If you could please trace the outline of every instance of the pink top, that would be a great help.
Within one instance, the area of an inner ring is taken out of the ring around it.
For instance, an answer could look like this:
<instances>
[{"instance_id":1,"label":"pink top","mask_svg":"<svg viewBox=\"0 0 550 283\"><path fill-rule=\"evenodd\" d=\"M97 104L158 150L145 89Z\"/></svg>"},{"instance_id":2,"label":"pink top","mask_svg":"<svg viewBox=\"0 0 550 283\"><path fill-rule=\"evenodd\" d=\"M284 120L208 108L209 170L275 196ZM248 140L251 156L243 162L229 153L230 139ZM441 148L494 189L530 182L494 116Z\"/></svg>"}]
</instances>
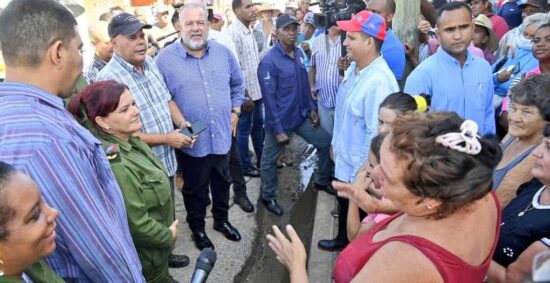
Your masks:
<instances>
[{"instance_id":1,"label":"pink top","mask_svg":"<svg viewBox=\"0 0 550 283\"><path fill-rule=\"evenodd\" d=\"M499 40L509 31L509 29L508 25L505 20L500 16L496 15L492 15L489 17L492 23L492 28L493 30L496 34Z\"/></svg>"},{"instance_id":2,"label":"pink top","mask_svg":"<svg viewBox=\"0 0 550 283\"><path fill-rule=\"evenodd\" d=\"M379 223L367 232L362 234L348 245L339 255L336 261L334 269L334 278L336 283L340 283L349 282L360 272L363 267L378 250L387 243L394 241L399 241L409 244L417 249L425 255L436 267L444 281L448 283L475 282L482 282L486 276L491 261L492 255L497 244L501 220L500 207L499 203L494 192L490 192L497 206L498 216L495 228L495 240L490 253L480 266L474 266L465 262L460 258L438 245L430 241L420 237L411 235L403 235L395 236L376 242L372 240L373 236L378 232L386 228L388 224L404 213L398 213L386 219Z\"/></svg>"}]
</instances>

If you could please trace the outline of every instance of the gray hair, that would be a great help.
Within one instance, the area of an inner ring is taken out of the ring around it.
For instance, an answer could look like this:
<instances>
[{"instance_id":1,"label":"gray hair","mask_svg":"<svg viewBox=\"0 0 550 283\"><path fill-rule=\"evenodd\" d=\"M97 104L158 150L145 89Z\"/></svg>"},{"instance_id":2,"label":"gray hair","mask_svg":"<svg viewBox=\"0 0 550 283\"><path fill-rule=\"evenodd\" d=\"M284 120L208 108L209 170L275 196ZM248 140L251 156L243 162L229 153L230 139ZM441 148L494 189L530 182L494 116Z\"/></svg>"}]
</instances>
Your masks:
<instances>
[{"instance_id":1,"label":"gray hair","mask_svg":"<svg viewBox=\"0 0 550 283\"><path fill-rule=\"evenodd\" d=\"M203 0L188 0L179 10L179 18L181 22L184 18L183 15L183 11L188 9L197 8L202 10L204 15L205 15L205 19L207 22L208 18L208 13L206 5Z\"/></svg>"},{"instance_id":2,"label":"gray hair","mask_svg":"<svg viewBox=\"0 0 550 283\"><path fill-rule=\"evenodd\" d=\"M545 13L536 13L525 18L522 25L523 29L533 24L535 24L537 29L542 25L550 21L550 17L549 14Z\"/></svg>"},{"instance_id":3,"label":"gray hair","mask_svg":"<svg viewBox=\"0 0 550 283\"><path fill-rule=\"evenodd\" d=\"M24 66L31 67L39 65L51 44L60 40L67 46L76 35L77 22L71 12L65 7L54 0L18 0L10 2L0 15L0 41L3 56L7 65L12 66Z\"/></svg>"}]
</instances>

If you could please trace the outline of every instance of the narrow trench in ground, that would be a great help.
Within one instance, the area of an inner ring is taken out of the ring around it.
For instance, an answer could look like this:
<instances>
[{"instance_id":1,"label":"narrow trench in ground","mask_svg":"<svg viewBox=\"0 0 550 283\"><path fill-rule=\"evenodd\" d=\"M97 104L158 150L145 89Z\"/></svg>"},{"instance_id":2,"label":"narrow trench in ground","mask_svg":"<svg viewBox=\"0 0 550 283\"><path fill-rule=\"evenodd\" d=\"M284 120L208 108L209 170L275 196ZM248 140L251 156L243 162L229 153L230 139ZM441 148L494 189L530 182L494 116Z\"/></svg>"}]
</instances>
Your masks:
<instances>
[{"instance_id":1,"label":"narrow trench in ground","mask_svg":"<svg viewBox=\"0 0 550 283\"><path fill-rule=\"evenodd\" d=\"M310 248L314 222L314 215L316 207L317 197L317 192L312 186L312 182L309 181L315 160L310 158L315 154L306 146L302 145L294 152L304 152L302 162L297 166L282 169L279 173L279 183L278 202L285 210L285 214L279 217L268 212L259 203L256 218L258 225L258 229L254 243L254 249L251 255L247 260L243 269L234 279L235 283L247 282L258 283L286 283L290 282L288 273L284 267L278 262L273 251L269 248L265 235L272 232L272 225L277 225L282 231L287 224L291 224L295 229L305 246L307 252ZM309 184L304 192L304 183Z\"/></svg>"}]
</instances>

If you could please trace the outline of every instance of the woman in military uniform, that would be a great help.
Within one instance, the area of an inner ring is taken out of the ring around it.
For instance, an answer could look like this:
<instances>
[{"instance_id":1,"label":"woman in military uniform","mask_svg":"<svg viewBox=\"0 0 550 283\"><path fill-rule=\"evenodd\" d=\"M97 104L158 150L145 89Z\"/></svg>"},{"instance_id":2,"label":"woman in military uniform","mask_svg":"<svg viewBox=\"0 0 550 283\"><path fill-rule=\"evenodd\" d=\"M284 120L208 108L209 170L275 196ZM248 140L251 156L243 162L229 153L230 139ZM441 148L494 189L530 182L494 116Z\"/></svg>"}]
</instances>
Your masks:
<instances>
[{"instance_id":1,"label":"woman in military uniform","mask_svg":"<svg viewBox=\"0 0 550 283\"><path fill-rule=\"evenodd\" d=\"M134 135L142 126L138 109L127 87L114 81L103 81L89 85L71 100L68 109L74 116L91 130L102 143L113 172L122 191L126 207L130 232L143 268L143 274L147 282L174 282L169 273L168 259L177 237L177 221L174 221L174 211L168 176L161 162L154 154L151 148Z\"/></svg>"},{"instance_id":2,"label":"woman in military uniform","mask_svg":"<svg viewBox=\"0 0 550 283\"><path fill-rule=\"evenodd\" d=\"M64 281L46 265L42 258L54 252L56 246L55 242L56 236L55 230L58 213L41 199L41 194L35 183L26 175L8 164L0 161L0 283L36 282L60 283Z\"/></svg>"}]
</instances>

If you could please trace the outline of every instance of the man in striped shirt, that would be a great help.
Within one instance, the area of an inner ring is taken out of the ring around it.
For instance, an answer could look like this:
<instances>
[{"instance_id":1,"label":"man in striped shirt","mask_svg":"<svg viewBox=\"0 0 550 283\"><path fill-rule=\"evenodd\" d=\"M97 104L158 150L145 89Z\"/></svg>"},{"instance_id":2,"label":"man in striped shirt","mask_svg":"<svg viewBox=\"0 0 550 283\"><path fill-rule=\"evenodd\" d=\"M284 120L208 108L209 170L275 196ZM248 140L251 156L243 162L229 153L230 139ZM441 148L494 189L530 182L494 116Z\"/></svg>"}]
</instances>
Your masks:
<instances>
[{"instance_id":1,"label":"man in striped shirt","mask_svg":"<svg viewBox=\"0 0 550 283\"><path fill-rule=\"evenodd\" d=\"M253 147L257 158L257 166L261 159L264 139L263 122L263 104L261 91L257 75L257 71L259 63L259 54L255 37L253 31L250 27L251 22L256 21L256 9L251 0L234 0L232 4L233 10L237 18L229 28L231 34L237 50L237 58L241 67L246 89L245 94L247 100L242 106L242 111L237 130L237 138L243 167L244 175L252 177L259 177L259 170L251 162L249 154L249 137L252 138Z\"/></svg>"},{"instance_id":2,"label":"man in striped shirt","mask_svg":"<svg viewBox=\"0 0 550 283\"><path fill-rule=\"evenodd\" d=\"M338 26L332 26L324 33L318 36L315 40L312 47L311 64L311 70L309 74L311 88L313 98L318 100L318 112L321 123L321 127L332 136L333 131L336 96L339 84L339 70L337 65L338 59L341 55L341 49L340 30Z\"/></svg>"},{"instance_id":3,"label":"man in striped shirt","mask_svg":"<svg viewBox=\"0 0 550 283\"><path fill-rule=\"evenodd\" d=\"M70 11L54 0L18 0L10 3L0 16L0 41L6 65L6 82L0 84L0 161L11 164L29 175L38 185L46 202L59 211L56 232L57 250L45 259L53 270L68 282L145 282L141 272L141 265L129 232L125 208L122 195L98 140L76 122L64 108L63 99L71 94L75 83L82 71L82 41L78 33L76 21Z\"/></svg>"}]
</instances>

